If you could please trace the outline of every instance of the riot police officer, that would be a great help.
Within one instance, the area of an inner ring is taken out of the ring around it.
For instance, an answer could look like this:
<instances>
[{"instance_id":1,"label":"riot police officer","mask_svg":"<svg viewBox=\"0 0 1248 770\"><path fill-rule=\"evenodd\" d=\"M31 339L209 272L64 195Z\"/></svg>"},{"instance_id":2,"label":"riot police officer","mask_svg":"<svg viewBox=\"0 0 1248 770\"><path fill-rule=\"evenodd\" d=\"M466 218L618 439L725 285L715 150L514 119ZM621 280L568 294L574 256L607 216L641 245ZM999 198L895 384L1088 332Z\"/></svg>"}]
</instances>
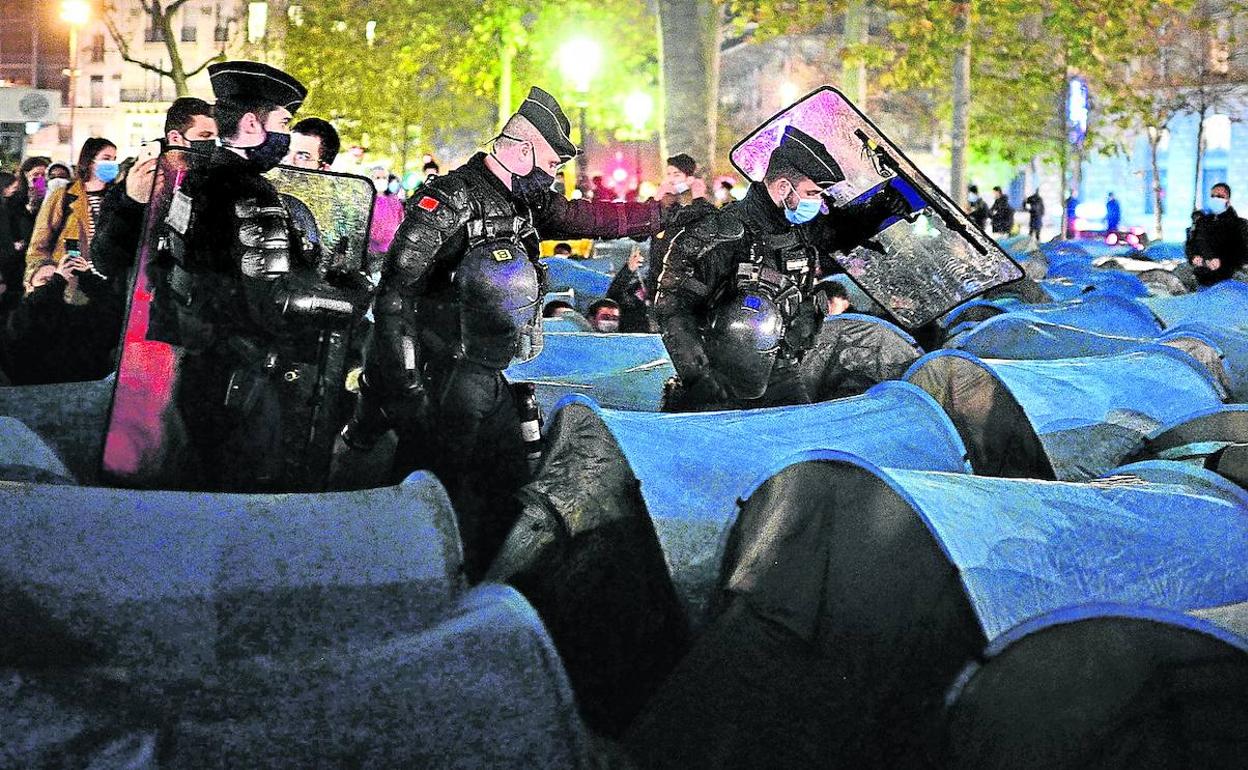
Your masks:
<instances>
[{"instance_id":1,"label":"riot police officer","mask_svg":"<svg viewBox=\"0 0 1248 770\"><path fill-rule=\"evenodd\" d=\"M538 256L540 239L646 237L661 229L659 204L624 204L567 200L552 191L556 171L579 152L569 137L570 123L555 98L535 86L493 142L491 152L474 155L464 166L430 180L407 202L405 218L388 252L374 305L375 330L367 348L356 414L342 434L348 448L367 449L390 427L400 436L394 469L398 477L418 467L433 467L445 484L458 514L468 576L480 576L519 512L511 494L526 480L527 470L516 407L502 372L516 355L534 356L540 340L540 308L545 288Z\"/></svg>"},{"instance_id":2,"label":"riot police officer","mask_svg":"<svg viewBox=\"0 0 1248 770\"><path fill-rule=\"evenodd\" d=\"M826 310L813 291L821 251L844 247L844 239L859 237L882 218L887 195L856 212L851 226L817 230L805 224L828 214L824 196L845 174L821 142L790 125L771 154L763 180L752 184L743 199L682 228L668 238L666 252L662 256L654 309L665 343L678 374L679 384L669 395L667 408L676 411L743 408L799 404L810 402L796 367L802 353L814 344Z\"/></svg>"},{"instance_id":3,"label":"riot police officer","mask_svg":"<svg viewBox=\"0 0 1248 770\"><path fill-rule=\"evenodd\" d=\"M349 325L355 310L349 295L321 282L304 236L292 223L291 215L272 183L262 175L280 162L288 150L290 120L305 98L307 90L292 76L263 63L232 61L209 66L221 141L204 167L189 174L174 194L163 222L163 252L168 268L154 290L176 309L173 327L149 331L149 335L176 342L184 348L173 402L198 455L201 478L187 481L182 486L229 491L313 488L318 484L292 467L286 443L295 437L289 414L298 399L283 397L283 384L311 377L318 330Z\"/></svg>"}]
</instances>

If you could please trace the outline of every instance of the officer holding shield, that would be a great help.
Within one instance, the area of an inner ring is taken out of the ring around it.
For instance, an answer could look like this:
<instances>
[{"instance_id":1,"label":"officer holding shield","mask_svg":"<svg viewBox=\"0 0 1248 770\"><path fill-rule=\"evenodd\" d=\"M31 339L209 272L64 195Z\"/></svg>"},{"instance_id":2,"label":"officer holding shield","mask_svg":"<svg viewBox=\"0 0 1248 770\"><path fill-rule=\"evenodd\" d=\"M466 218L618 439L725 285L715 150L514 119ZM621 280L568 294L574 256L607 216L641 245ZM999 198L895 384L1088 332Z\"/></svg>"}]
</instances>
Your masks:
<instances>
[{"instance_id":1,"label":"officer holding shield","mask_svg":"<svg viewBox=\"0 0 1248 770\"><path fill-rule=\"evenodd\" d=\"M540 346L540 307L545 289L543 269L538 260L540 239L646 237L661 229L659 205L569 201L551 191L558 169L579 152L569 138L570 122L551 94L535 86L495 139L490 153L478 153L460 168L431 179L408 201L404 220L387 255L373 309L376 327L366 353L356 414L342 434L348 448L368 449L391 427L400 436L394 471L398 477L418 467L433 467L447 487L458 514L468 576L481 576L519 511L511 497L528 476L515 401L501 371L516 357L532 357Z\"/></svg>"},{"instance_id":2,"label":"officer holding shield","mask_svg":"<svg viewBox=\"0 0 1248 770\"><path fill-rule=\"evenodd\" d=\"M824 195L845 175L822 143L792 125L788 126L770 157L763 181L752 183L743 199L684 227L669 238L661 260L654 309L680 384L669 395L667 407L673 411L764 407L808 403L809 397L796 368L802 353L813 345L825 314L824 304L813 292L820 250L844 246L837 241L855 237L867 227L844 228L840 239L820 234L817 249L806 224L827 213ZM859 221L876 223L882 218L884 208L894 204L890 196L880 196L854 213Z\"/></svg>"},{"instance_id":3,"label":"officer holding shield","mask_svg":"<svg viewBox=\"0 0 1248 770\"><path fill-rule=\"evenodd\" d=\"M263 176L285 157L290 139L289 124L307 94L297 79L266 64L234 60L209 66L221 141L204 168L190 173L175 193L163 222L162 256L168 267L154 292L176 310L174 327L158 333L183 347L174 403L197 455L202 476L183 485L225 492L315 488L319 481L301 477L282 447L294 429L287 413L294 405L283 401L283 384L314 377L315 342L323 329L345 327L355 314L351 296L325 284L315 270L316 259L273 185Z\"/></svg>"}]
</instances>

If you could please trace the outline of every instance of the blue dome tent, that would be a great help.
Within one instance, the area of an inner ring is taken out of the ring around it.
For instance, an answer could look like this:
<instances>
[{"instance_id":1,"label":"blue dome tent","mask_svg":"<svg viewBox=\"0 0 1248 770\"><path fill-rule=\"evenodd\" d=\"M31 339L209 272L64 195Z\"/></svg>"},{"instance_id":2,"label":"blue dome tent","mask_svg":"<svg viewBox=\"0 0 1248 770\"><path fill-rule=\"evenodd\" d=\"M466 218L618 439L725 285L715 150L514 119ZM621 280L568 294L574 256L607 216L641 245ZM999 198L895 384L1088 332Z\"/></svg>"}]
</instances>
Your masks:
<instances>
[{"instance_id":1,"label":"blue dome tent","mask_svg":"<svg viewBox=\"0 0 1248 770\"><path fill-rule=\"evenodd\" d=\"M1244 313L1248 305L1248 285L1238 280L1224 280L1206 289L1189 294L1170 297L1156 297L1142 300L1167 328L1185 322L1200 321L1222 328L1248 327L1248 316Z\"/></svg>"},{"instance_id":2,"label":"blue dome tent","mask_svg":"<svg viewBox=\"0 0 1248 770\"><path fill-rule=\"evenodd\" d=\"M988 478L926 471L882 469L840 452L785 467L746 496L726 554L722 585L730 600L631 728L625 742L640 766L699 767L908 767L936 765L944 719L943 698L965 667L1021 623L1074 607L1101 604L1153 607L1180 614L1238 605L1248 599L1248 500L1243 491L1206 471L1171 463L1144 463L1083 484ZM1038 665L1029 674L1038 680L1052 675ZM1243 620L1248 604L1223 623Z\"/></svg>"},{"instance_id":3,"label":"blue dome tent","mask_svg":"<svg viewBox=\"0 0 1248 770\"><path fill-rule=\"evenodd\" d=\"M800 364L801 376L812 401L822 401L861 394L879 382L901 379L908 367L925 352L910 334L885 319L854 313L845 313L825 318L814 347L806 353Z\"/></svg>"},{"instance_id":4,"label":"blue dome tent","mask_svg":"<svg viewBox=\"0 0 1248 770\"><path fill-rule=\"evenodd\" d=\"M970 664L947 696L948 712L941 730L944 767L1053 769L1168 767L1232 767L1240 764L1248 749L1248 646L1242 637L1182 613L1145 606L1097 604L1055 611L1020 624L991 642L981 662Z\"/></svg>"},{"instance_id":5,"label":"blue dome tent","mask_svg":"<svg viewBox=\"0 0 1248 770\"><path fill-rule=\"evenodd\" d=\"M1221 397L1210 374L1193 357L1167 346L1153 345L1128 353L1105 357L1030 361L983 360L957 350L942 350L927 355L912 366L905 379L925 389L948 413L967 446L973 469L983 475L1069 480L1094 477L1119 464L1155 427L1221 403Z\"/></svg>"},{"instance_id":6,"label":"blue dome tent","mask_svg":"<svg viewBox=\"0 0 1248 770\"><path fill-rule=\"evenodd\" d=\"M523 513L487 576L518 587L539 611L560 650L587 721L602 732L618 734L649 699L685 651L691 630L703 628L714 599L727 533L737 514L738 499L789 454L835 446L893 465L965 472L964 449L946 417L925 393L904 383L886 382L863 396L808 406L723 413L661 414L602 409L581 396L568 397L555 412L545 433L547 448L535 480L522 491Z\"/></svg>"},{"instance_id":7,"label":"blue dome tent","mask_svg":"<svg viewBox=\"0 0 1248 770\"><path fill-rule=\"evenodd\" d=\"M534 360L510 366L504 373L511 382L531 382L535 384L538 401L547 414L563 396L575 393L587 395L604 407L644 411L658 411L662 408L665 382L676 374L660 335L641 334L551 333L545 335L543 349Z\"/></svg>"},{"instance_id":8,"label":"blue dome tent","mask_svg":"<svg viewBox=\"0 0 1248 770\"><path fill-rule=\"evenodd\" d=\"M559 292L569 289L573 291L577 311L586 315L590 304L605 296L612 280L612 276L585 266L580 261L559 257L553 257L543 260L548 270L547 281L547 291Z\"/></svg>"},{"instance_id":9,"label":"blue dome tent","mask_svg":"<svg viewBox=\"0 0 1248 770\"><path fill-rule=\"evenodd\" d=\"M11 649L19 637L31 639L25 658L57 655L42 648L41 623L85 641L99 651L98 664L148 670L206 671L223 660L262 654L301 654L327 644L422 628L447 609L463 590L459 538L454 513L439 483L427 474L417 474L395 487L355 492L312 495L252 495L147 491L10 482L0 503L0 579L6 596L38 609L42 622L8 611L0 622Z\"/></svg>"},{"instance_id":10,"label":"blue dome tent","mask_svg":"<svg viewBox=\"0 0 1248 770\"><path fill-rule=\"evenodd\" d=\"M43 385L0 387L0 414L14 417L46 442L77 480L85 483L96 478L103 451L106 420L115 382L115 376L96 381Z\"/></svg>"}]
</instances>

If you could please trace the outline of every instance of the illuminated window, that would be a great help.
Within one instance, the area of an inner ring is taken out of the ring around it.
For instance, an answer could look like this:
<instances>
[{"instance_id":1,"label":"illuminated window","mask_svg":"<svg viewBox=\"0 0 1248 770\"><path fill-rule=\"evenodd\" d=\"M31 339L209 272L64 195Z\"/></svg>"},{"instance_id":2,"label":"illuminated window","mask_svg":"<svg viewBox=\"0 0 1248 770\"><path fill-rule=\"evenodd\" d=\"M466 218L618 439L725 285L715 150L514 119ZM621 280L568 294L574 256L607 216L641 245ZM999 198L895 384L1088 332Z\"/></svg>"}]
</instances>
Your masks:
<instances>
[{"instance_id":1,"label":"illuminated window","mask_svg":"<svg viewBox=\"0 0 1248 770\"><path fill-rule=\"evenodd\" d=\"M1231 145L1231 121L1228 115L1216 114L1206 118L1204 122L1204 132L1205 146L1207 150L1229 150Z\"/></svg>"},{"instance_id":2,"label":"illuminated window","mask_svg":"<svg viewBox=\"0 0 1248 770\"><path fill-rule=\"evenodd\" d=\"M264 39L267 25L268 7L267 2L261 1L259 2L249 2L247 27L248 31L248 42L257 43Z\"/></svg>"}]
</instances>

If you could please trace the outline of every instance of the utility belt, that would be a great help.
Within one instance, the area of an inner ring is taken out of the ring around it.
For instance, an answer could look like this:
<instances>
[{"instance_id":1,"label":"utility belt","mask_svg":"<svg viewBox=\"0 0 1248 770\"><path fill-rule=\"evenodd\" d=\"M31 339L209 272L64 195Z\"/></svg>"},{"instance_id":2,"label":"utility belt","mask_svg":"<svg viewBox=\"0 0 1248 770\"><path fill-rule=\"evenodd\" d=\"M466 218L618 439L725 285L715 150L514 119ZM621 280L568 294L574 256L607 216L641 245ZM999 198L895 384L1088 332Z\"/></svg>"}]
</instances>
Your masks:
<instances>
[{"instance_id":1,"label":"utility belt","mask_svg":"<svg viewBox=\"0 0 1248 770\"><path fill-rule=\"evenodd\" d=\"M239 336L232 336L219 348L227 358L235 362L229 377L224 402L225 406L236 408L243 412L250 411L258 401L261 392L270 382L310 393L316 386L317 366L273 348Z\"/></svg>"},{"instance_id":2,"label":"utility belt","mask_svg":"<svg viewBox=\"0 0 1248 770\"><path fill-rule=\"evenodd\" d=\"M537 238L536 228L528 218L514 214L506 215L472 217L467 224L469 249L491 240L512 239L521 244L527 238Z\"/></svg>"},{"instance_id":3,"label":"utility belt","mask_svg":"<svg viewBox=\"0 0 1248 770\"><path fill-rule=\"evenodd\" d=\"M791 318L802 298L801 286L788 274L755 263L740 263L737 269L734 285L736 293L757 294L772 302L786 320Z\"/></svg>"}]
</instances>

